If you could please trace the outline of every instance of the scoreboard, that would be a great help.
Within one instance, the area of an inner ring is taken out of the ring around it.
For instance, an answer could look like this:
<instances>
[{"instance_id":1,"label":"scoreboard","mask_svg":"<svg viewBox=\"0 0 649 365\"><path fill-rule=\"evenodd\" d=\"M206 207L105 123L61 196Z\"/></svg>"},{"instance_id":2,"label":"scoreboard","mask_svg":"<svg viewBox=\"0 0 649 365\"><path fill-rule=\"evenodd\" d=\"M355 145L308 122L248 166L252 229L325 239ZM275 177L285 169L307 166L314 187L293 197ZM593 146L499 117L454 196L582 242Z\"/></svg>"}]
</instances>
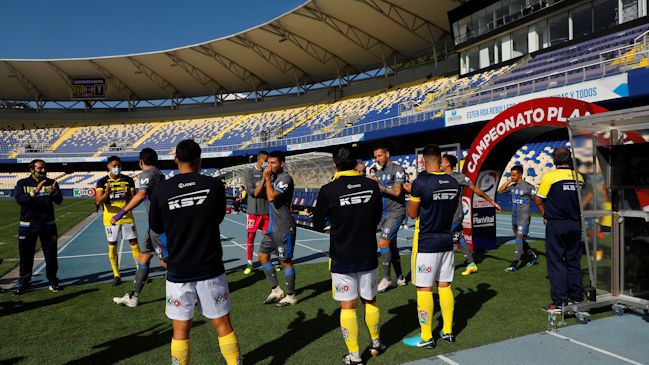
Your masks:
<instances>
[{"instance_id":1,"label":"scoreboard","mask_svg":"<svg viewBox=\"0 0 649 365\"><path fill-rule=\"evenodd\" d=\"M106 84L104 78L95 78L93 79L73 79L71 87L72 91L72 99L100 99L105 98L106 94Z\"/></svg>"}]
</instances>

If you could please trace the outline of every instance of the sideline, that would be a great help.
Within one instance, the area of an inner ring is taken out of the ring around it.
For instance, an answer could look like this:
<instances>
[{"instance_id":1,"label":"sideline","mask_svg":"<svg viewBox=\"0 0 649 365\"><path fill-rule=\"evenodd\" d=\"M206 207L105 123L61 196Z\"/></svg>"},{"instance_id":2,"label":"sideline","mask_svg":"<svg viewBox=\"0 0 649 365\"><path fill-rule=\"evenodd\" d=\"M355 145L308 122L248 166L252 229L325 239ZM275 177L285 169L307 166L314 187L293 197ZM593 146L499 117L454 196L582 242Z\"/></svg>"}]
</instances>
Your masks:
<instances>
[{"instance_id":1,"label":"sideline","mask_svg":"<svg viewBox=\"0 0 649 365\"><path fill-rule=\"evenodd\" d=\"M73 226L58 238L57 255L71 243L88 227L97 220L98 217L103 216L103 212L100 213L94 212ZM7 290L12 289L17 283L19 276L19 265L0 278L0 289ZM32 275L35 276L45 267L44 256L41 248L35 253L34 260L40 261Z\"/></svg>"}]
</instances>

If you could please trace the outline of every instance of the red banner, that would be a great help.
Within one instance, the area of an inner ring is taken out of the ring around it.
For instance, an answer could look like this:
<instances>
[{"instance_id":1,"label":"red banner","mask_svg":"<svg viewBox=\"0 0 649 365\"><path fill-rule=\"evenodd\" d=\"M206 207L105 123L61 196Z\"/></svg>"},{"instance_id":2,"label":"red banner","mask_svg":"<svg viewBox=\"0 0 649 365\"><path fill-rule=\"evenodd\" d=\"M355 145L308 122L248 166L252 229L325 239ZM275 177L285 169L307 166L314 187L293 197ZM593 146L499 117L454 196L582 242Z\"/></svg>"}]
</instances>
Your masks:
<instances>
[{"instance_id":1,"label":"red banner","mask_svg":"<svg viewBox=\"0 0 649 365\"><path fill-rule=\"evenodd\" d=\"M531 100L514 105L496 116L483 127L477 135L466 156L462 172L475 182L483 163L488 155L498 143L511 134L530 127L543 126L567 127L567 119L605 112L608 110L594 104L578 100L567 98L550 97ZM468 224L464 223L466 240L471 242L471 219ZM464 189L464 195L470 202L473 193L470 189ZM471 204L469 204L468 217L472 216Z\"/></svg>"}]
</instances>

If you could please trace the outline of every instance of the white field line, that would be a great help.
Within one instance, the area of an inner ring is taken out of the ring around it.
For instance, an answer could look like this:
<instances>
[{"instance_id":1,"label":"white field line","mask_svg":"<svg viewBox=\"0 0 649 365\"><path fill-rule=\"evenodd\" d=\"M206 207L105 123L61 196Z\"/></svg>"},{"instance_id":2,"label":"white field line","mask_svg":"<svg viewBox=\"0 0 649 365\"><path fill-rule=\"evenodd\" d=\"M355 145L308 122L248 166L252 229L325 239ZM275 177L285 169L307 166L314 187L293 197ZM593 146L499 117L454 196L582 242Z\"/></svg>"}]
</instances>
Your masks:
<instances>
[{"instance_id":1,"label":"white field line","mask_svg":"<svg viewBox=\"0 0 649 365\"><path fill-rule=\"evenodd\" d=\"M451 365L460 365L460 364L440 354L441 355L437 355L438 358L446 363L450 364Z\"/></svg>"},{"instance_id":2,"label":"white field line","mask_svg":"<svg viewBox=\"0 0 649 365\"><path fill-rule=\"evenodd\" d=\"M57 255L63 251L71 243L93 223L102 215L99 214L96 216L89 222L83 227L74 235L62 246L57 250ZM34 276L38 274L45 266L46 265L42 264L33 273Z\"/></svg>"}]
</instances>

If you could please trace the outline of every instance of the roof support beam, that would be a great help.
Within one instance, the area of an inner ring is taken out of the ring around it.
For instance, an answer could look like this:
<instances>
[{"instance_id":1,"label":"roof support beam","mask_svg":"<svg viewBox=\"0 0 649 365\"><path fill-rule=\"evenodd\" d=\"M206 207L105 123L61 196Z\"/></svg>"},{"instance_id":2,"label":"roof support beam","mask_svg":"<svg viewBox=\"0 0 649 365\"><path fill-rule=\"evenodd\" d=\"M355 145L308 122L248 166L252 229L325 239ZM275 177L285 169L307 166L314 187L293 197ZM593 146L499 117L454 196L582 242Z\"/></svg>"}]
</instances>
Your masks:
<instances>
[{"instance_id":1,"label":"roof support beam","mask_svg":"<svg viewBox=\"0 0 649 365\"><path fill-rule=\"evenodd\" d=\"M130 61L136 66L138 70L145 74L151 81L165 93L167 94L172 104L172 107L176 107L178 103L177 97L178 98L180 94L177 88L172 85L169 81L164 78L147 66L142 63L131 57L125 57Z\"/></svg>"},{"instance_id":2,"label":"roof support beam","mask_svg":"<svg viewBox=\"0 0 649 365\"><path fill-rule=\"evenodd\" d=\"M322 64L337 75L339 78L343 72L349 69L353 70L355 72L360 72L347 62L329 50L293 32L286 30L279 21L259 28L276 35L281 39L285 39L304 51L308 55Z\"/></svg>"},{"instance_id":3,"label":"roof support beam","mask_svg":"<svg viewBox=\"0 0 649 365\"><path fill-rule=\"evenodd\" d=\"M391 21L420 39L433 45L434 45L434 36L431 27L435 28L443 33L449 34L444 29L429 21L403 8L385 0L355 0L365 4ZM417 32L424 26L428 31L428 38L422 36Z\"/></svg>"},{"instance_id":4,"label":"roof support beam","mask_svg":"<svg viewBox=\"0 0 649 365\"><path fill-rule=\"evenodd\" d=\"M166 54L173 62L177 64L211 93L211 95L215 95L222 94L228 90L210 76L198 68L187 62L174 53L170 52L166 52Z\"/></svg>"},{"instance_id":5,"label":"roof support beam","mask_svg":"<svg viewBox=\"0 0 649 365\"><path fill-rule=\"evenodd\" d=\"M294 14L300 15L317 21L322 22L342 35L352 42L357 46L371 55L385 66L386 60L394 55L400 55L407 59L411 58L404 55L399 52L393 47L387 44L381 40L358 28L348 23L323 12L314 3L310 3L305 6L295 11Z\"/></svg>"},{"instance_id":6,"label":"roof support beam","mask_svg":"<svg viewBox=\"0 0 649 365\"><path fill-rule=\"evenodd\" d=\"M119 78L93 60L88 60L101 74L112 83L121 94L126 90L128 94L129 105L131 100L136 99L140 99L140 97L125 83Z\"/></svg>"},{"instance_id":7,"label":"roof support beam","mask_svg":"<svg viewBox=\"0 0 649 365\"><path fill-rule=\"evenodd\" d=\"M258 54L266 61L283 74L292 79L299 88L300 80L306 77L313 80L313 77L307 74L304 70L275 53L257 43L252 41L244 34L228 38L228 40L243 47L249 48Z\"/></svg>"},{"instance_id":8,"label":"roof support beam","mask_svg":"<svg viewBox=\"0 0 649 365\"><path fill-rule=\"evenodd\" d=\"M243 67L237 63L215 51L211 46L211 43L189 48L199 53L213 58L224 67L232 74L241 81L249 85L256 95L263 85L269 86L270 84L259 77L249 70Z\"/></svg>"},{"instance_id":9,"label":"roof support beam","mask_svg":"<svg viewBox=\"0 0 649 365\"><path fill-rule=\"evenodd\" d=\"M7 61L3 61L13 74L14 74L21 85L34 99L37 104L39 111L42 110L43 101L45 100L43 93L37 88L33 82L22 73L14 67L11 63Z\"/></svg>"},{"instance_id":10,"label":"roof support beam","mask_svg":"<svg viewBox=\"0 0 649 365\"><path fill-rule=\"evenodd\" d=\"M451 34L450 32L429 20L423 18L409 10L395 4L388 0L355 0L362 2L378 11L393 21L400 26L418 35L417 30L424 26L428 28L430 40L420 36L419 38L429 43L433 36L431 27L436 29L439 33L446 34Z\"/></svg>"}]
</instances>

